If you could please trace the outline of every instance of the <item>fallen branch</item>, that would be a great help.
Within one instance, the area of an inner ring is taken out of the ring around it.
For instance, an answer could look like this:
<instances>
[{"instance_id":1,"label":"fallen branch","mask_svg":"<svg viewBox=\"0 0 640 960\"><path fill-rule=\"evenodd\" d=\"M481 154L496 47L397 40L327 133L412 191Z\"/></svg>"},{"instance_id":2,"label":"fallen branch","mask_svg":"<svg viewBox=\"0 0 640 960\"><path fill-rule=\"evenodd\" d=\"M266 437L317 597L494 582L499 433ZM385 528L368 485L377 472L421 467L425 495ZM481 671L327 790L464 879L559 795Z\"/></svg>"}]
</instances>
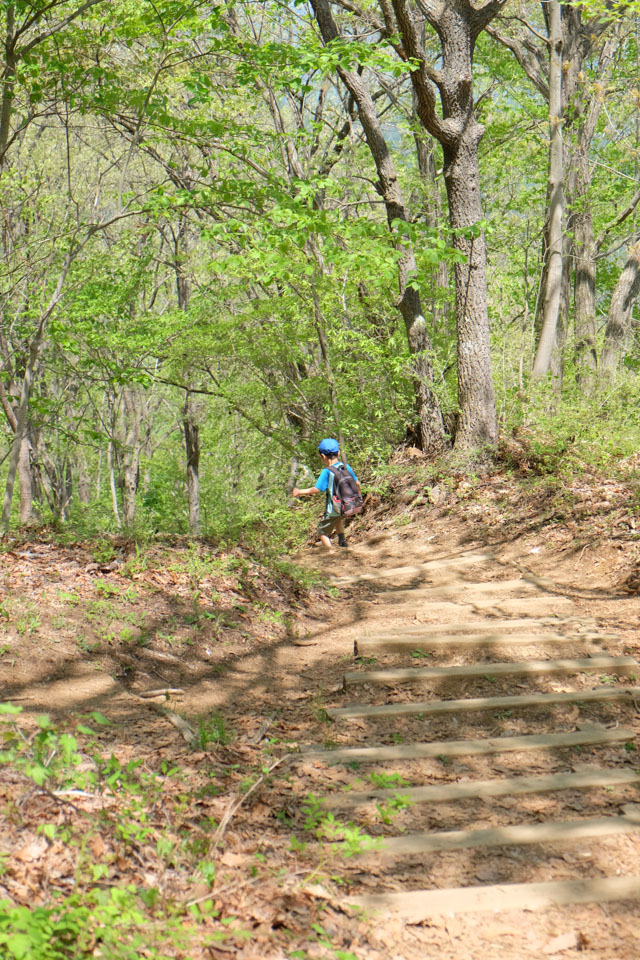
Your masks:
<instances>
[{"instance_id":1,"label":"fallen branch","mask_svg":"<svg viewBox=\"0 0 640 960\"><path fill-rule=\"evenodd\" d=\"M165 687L152 690L138 692L134 695L142 699L150 699L159 696L166 695L166 696L178 694L184 694L184 689L178 688Z\"/></svg>"},{"instance_id":2,"label":"fallen branch","mask_svg":"<svg viewBox=\"0 0 640 960\"><path fill-rule=\"evenodd\" d=\"M190 725L181 717L173 711L158 704L150 703L149 706L162 715L172 724L178 729L182 736L189 746L197 746L198 742L198 736Z\"/></svg>"}]
</instances>

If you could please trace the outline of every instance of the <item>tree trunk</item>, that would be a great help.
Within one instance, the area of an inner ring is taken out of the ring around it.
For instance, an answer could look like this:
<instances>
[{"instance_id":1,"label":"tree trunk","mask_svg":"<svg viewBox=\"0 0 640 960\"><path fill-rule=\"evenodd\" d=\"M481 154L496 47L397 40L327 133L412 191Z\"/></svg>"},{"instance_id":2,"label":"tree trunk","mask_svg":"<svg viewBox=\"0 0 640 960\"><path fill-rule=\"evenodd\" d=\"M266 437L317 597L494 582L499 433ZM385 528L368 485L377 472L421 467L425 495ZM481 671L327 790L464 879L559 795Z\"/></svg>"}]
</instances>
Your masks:
<instances>
[{"instance_id":1,"label":"tree trunk","mask_svg":"<svg viewBox=\"0 0 640 960\"><path fill-rule=\"evenodd\" d=\"M187 485L190 533L194 536L201 536L201 513L199 475L200 447L199 438L199 428L194 421L190 403L190 398L188 393L183 412L183 423L187 470Z\"/></svg>"},{"instance_id":2,"label":"tree trunk","mask_svg":"<svg viewBox=\"0 0 640 960\"><path fill-rule=\"evenodd\" d=\"M574 266L574 308L575 356L578 379L588 383L592 381L597 367L596 334L596 250L593 232L593 216L589 193L592 181L592 168L589 162L590 149L604 101L602 87L610 77L613 64L613 58L619 43L619 31L615 25L603 45L599 58L599 85L592 93L587 105L583 102L578 105L580 109L579 129L567 187L567 208L570 212L567 221L567 232L572 239ZM571 23L575 26L575 20L566 16L565 20L566 30ZM582 67L583 56L577 64Z\"/></svg>"},{"instance_id":3,"label":"tree trunk","mask_svg":"<svg viewBox=\"0 0 640 960\"><path fill-rule=\"evenodd\" d=\"M576 189L574 195L575 208L568 223L568 229L573 235L573 242L575 261L574 286L574 309L575 355L578 378L588 382L597 368L596 333L596 267L591 206L585 201L590 181L587 156L583 154L577 160L578 165Z\"/></svg>"},{"instance_id":4,"label":"tree trunk","mask_svg":"<svg viewBox=\"0 0 640 960\"><path fill-rule=\"evenodd\" d=\"M123 448L122 493L123 505L123 518L125 526L131 526L135 520L136 508L136 496L138 488L141 445L140 439L141 435L142 413L135 388L124 388L123 393L124 414L126 418L125 437Z\"/></svg>"},{"instance_id":5,"label":"tree trunk","mask_svg":"<svg viewBox=\"0 0 640 960\"><path fill-rule=\"evenodd\" d=\"M6 29L4 46L5 62L2 78L2 93L0 103L0 171L5 165L5 161L9 140L13 107L16 67L15 44L16 40L15 31L15 3L8 3L6 7Z\"/></svg>"},{"instance_id":6,"label":"tree trunk","mask_svg":"<svg viewBox=\"0 0 640 960\"><path fill-rule=\"evenodd\" d=\"M478 146L484 131L476 119L474 110L472 66L475 43L479 34L500 11L507 0L489 0L479 7L467 0L453 0L447 3L424 0L409 9L409 0L392 0L405 56L415 61L417 67L411 74L418 117L426 130L441 143L444 156L444 173L454 245L468 259L455 267L459 414L454 446L464 449L497 440L497 423L491 365L486 283L486 259L484 238L479 225L483 217L479 186ZM436 30L442 47L442 67L437 70L428 63L421 37L423 18ZM436 111L436 89L439 94L442 116Z\"/></svg>"},{"instance_id":7,"label":"tree trunk","mask_svg":"<svg viewBox=\"0 0 640 960\"><path fill-rule=\"evenodd\" d=\"M542 298L542 327L532 371L534 378L542 378L548 374L555 342L561 300L563 269L564 168L562 125L562 61L563 35L559 0L549 0L547 5L549 29L549 119L550 137L549 170L548 182L549 212L548 244Z\"/></svg>"},{"instance_id":8,"label":"tree trunk","mask_svg":"<svg viewBox=\"0 0 640 960\"><path fill-rule=\"evenodd\" d=\"M425 200L425 219L429 227L440 234L442 223L442 206L439 188L436 179L435 141L427 142L424 136L419 135L416 130L414 137L419 172L426 195ZM433 272L432 294L429 300L431 314L434 328L440 326L447 314L446 300L449 288L449 274L448 265L445 260L440 260ZM414 93L414 123L420 123L415 112L415 91Z\"/></svg>"},{"instance_id":9,"label":"tree trunk","mask_svg":"<svg viewBox=\"0 0 640 960\"><path fill-rule=\"evenodd\" d=\"M107 464L109 476L109 481L112 503L112 508L118 528L122 527L118 502L115 472L114 442L110 438L107 449Z\"/></svg>"},{"instance_id":10,"label":"tree trunk","mask_svg":"<svg viewBox=\"0 0 640 960\"><path fill-rule=\"evenodd\" d=\"M469 232L482 218L477 150L483 129L471 121L464 135L454 149L443 147L445 166L444 170L451 226L454 231L453 246L465 256L465 262L455 264L455 277L457 329L458 394L460 411L455 440L456 448L472 447L481 442L495 443L497 436L497 429L494 392L491 368L490 343L486 281L486 252L484 236L481 232Z\"/></svg>"},{"instance_id":11,"label":"tree trunk","mask_svg":"<svg viewBox=\"0 0 640 960\"><path fill-rule=\"evenodd\" d=\"M612 381L615 377L625 352L625 344L628 336L634 303L640 293L640 240L629 248L628 259L615 287L612 295L605 332L605 340L601 357L599 374L602 381Z\"/></svg>"}]
</instances>

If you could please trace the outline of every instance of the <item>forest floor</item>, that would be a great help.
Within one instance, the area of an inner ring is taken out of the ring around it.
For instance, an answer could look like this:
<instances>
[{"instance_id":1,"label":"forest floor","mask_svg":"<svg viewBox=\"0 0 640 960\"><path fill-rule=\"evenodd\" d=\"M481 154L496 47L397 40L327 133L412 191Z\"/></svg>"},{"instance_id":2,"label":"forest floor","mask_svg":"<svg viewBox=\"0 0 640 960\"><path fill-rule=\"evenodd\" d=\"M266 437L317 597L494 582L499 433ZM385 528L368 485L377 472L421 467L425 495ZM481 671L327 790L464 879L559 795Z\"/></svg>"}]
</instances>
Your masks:
<instances>
[{"instance_id":1,"label":"forest floor","mask_svg":"<svg viewBox=\"0 0 640 960\"><path fill-rule=\"evenodd\" d=\"M637 907L627 901L486 912L408 917L355 913L346 902L350 895L638 874L640 839L633 831L604 837L388 857L367 850L372 838L614 815L640 799L637 785L407 806L401 799L406 784L442 784L603 766L635 770L640 719L636 701L564 703L549 711L470 712L455 718L402 715L380 720L330 721L326 711L349 703L388 704L420 698L483 697L514 692L514 684L492 676L490 663L507 659L545 659L550 655L542 640L515 651L497 644L482 651L486 673L459 686L386 684L343 692L344 673L406 665L407 656L390 652L354 658L353 640L386 631L514 618L594 618L598 652L640 658L640 503L634 482L586 475L569 483L515 480L505 473L429 486L399 468L393 491L353 524L349 550L327 555L310 547L295 559L306 573L294 580L286 564L262 566L239 549L224 553L204 544L166 543L136 551L112 542L63 546L44 540L5 542L0 557L0 699L22 707L20 716L5 716L5 764L0 770L0 896L19 906L92 904L82 943L97 956L135 958L153 947L165 956L361 960L417 960L437 955L443 960L513 960L543 956L637 957ZM368 764L334 764L308 748L334 749L580 730L593 726L634 731L624 742L554 751ZM398 785L396 801L338 815L318 799L336 792ZM568 690L570 682L615 687L631 682L613 672L592 677L537 677L533 688L540 693ZM407 658L416 667L468 663L465 650L425 653L416 648ZM115 917L130 954L109 947L107 927ZM588 637L576 637L561 656L580 657Z\"/></svg>"}]
</instances>

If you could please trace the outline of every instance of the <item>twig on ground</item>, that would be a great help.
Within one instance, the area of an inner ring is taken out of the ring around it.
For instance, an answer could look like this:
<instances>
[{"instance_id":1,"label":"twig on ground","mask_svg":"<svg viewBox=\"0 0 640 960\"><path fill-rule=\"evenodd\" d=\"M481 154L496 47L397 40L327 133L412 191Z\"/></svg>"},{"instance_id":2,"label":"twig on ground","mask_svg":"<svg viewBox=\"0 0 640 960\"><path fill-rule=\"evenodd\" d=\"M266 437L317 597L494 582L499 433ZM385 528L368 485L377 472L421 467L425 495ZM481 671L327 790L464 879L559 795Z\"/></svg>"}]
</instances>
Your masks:
<instances>
[{"instance_id":1,"label":"twig on ground","mask_svg":"<svg viewBox=\"0 0 640 960\"><path fill-rule=\"evenodd\" d=\"M163 695L167 695L184 694L184 689L180 688L165 687L146 691L137 692L135 695L140 698L145 699L149 699Z\"/></svg>"},{"instance_id":2,"label":"twig on ground","mask_svg":"<svg viewBox=\"0 0 640 960\"><path fill-rule=\"evenodd\" d=\"M260 777L256 781L247 792L239 797L237 796L232 797L215 834L213 840L213 845L214 849L219 845L232 818L240 807L249 797L253 793L266 781L271 774L279 765L293 757L293 754L286 754L270 766L264 774Z\"/></svg>"}]
</instances>

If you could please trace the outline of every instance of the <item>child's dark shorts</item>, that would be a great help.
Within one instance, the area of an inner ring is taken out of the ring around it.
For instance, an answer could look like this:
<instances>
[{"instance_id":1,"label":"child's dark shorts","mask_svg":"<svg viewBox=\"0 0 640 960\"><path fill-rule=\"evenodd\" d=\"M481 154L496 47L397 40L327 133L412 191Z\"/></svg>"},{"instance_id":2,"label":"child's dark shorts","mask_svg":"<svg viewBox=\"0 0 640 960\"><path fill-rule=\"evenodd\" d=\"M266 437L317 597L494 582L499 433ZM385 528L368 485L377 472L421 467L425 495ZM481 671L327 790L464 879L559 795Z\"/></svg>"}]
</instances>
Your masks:
<instances>
[{"instance_id":1,"label":"child's dark shorts","mask_svg":"<svg viewBox=\"0 0 640 960\"><path fill-rule=\"evenodd\" d=\"M329 537L336 531L338 525L343 518L339 516L332 516L330 517L323 517L318 524L317 528L320 535L323 535Z\"/></svg>"}]
</instances>

